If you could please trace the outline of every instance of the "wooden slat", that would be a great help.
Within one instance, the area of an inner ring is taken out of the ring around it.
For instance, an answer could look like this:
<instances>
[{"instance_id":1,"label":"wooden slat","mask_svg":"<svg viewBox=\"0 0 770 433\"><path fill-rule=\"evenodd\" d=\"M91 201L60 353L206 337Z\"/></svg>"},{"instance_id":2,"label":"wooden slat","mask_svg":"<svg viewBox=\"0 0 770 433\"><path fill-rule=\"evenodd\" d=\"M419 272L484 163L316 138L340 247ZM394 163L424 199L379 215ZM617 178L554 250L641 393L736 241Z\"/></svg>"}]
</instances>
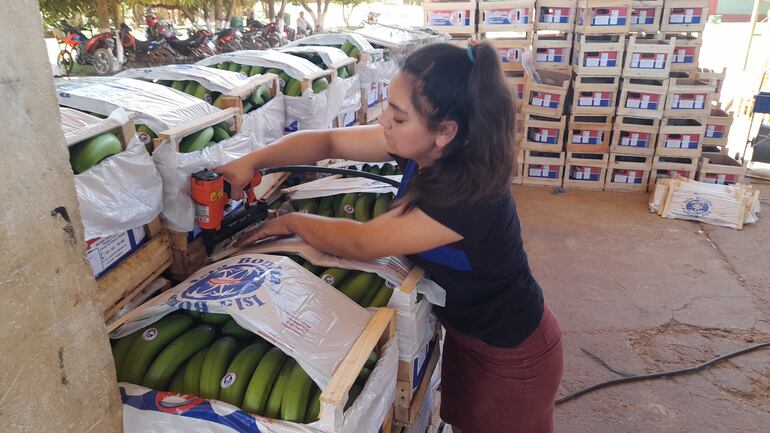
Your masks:
<instances>
[{"instance_id":1,"label":"wooden slat","mask_svg":"<svg viewBox=\"0 0 770 433\"><path fill-rule=\"evenodd\" d=\"M268 84L273 81L277 81L279 77L275 74L271 73L266 73L266 74L250 77L249 82L241 86L235 88L226 93L230 96L236 96L242 98L246 97L255 91L259 86Z\"/></svg>"},{"instance_id":2,"label":"wooden slat","mask_svg":"<svg viewBox=\"0 0 770 433\"><path fill-rule=\"evenodd\" d=\"M433 352L427 366L421 382L413 396L410 402L404 402L403 400L397 399L395 407L395 421L396 425L404 426L408 426L415 422L424 402L427 392L430 387L431 379L440 358L440 347L439 342L437 339L433 344ZM411 382L409 385L411 390Z\"/></svg>"},{"instance_id":3,"label":"wooden slat","mask_svg":"<svg viewBox=\"0 0 770 433\"><path fill-rule=\"evenodd\" d=\"M238 119L241 114L237 108L228 108L226 109L176 127L158 133L158 138L154 140L156 149L163 141L169 141L176 146L178 146L178 141L187 136L200 130L227 120L234 117L238 126Z\"/></svg>"}]
</instances>

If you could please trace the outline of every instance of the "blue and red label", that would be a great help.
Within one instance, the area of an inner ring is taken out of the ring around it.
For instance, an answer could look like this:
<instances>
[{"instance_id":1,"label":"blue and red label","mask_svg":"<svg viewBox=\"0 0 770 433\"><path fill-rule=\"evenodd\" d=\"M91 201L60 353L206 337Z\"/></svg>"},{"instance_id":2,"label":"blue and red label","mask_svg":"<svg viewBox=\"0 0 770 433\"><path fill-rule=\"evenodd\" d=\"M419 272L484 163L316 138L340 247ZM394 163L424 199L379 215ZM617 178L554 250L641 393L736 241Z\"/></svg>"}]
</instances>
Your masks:
<instances>
[{"instance_id":1,"label":"blue and red label","mask_svg":"<svg viewBox=\"0 0 770 433\"><path fill-rule=\"evenodd\" d=\"M599 181L602 168L597 167L571 166L570 174L569 175L569 179L573 180L586 181Z\"/></svg>"},{"instance_id":2,"label":"blue and red label","mask_svg":"<svg viewBox=\"0 0 770 433\"><path fill-rule=\"evenodd\" d=\"M733 174L713 173L706 173L704 176L704 182L708 183L724 185L732 185L738 183L738 175Z\"/></svg>"},{"instance_id":3,"label":"blue and red label","mask_svg":"<svg viewBox=\"0 0 770 433\"><path fill-rule=\"evenodd\" d=\"M445 11L427 11L427 21L429 26L470 26L471 24L470 20L471 12L468 10L447 10Z\"/></svg>"},{"instance_id":4,"label":"blue and red label","mask_svg":"<svg viewBox=\"0 0 770 433\"><path fill-rule=\"evenodd\" d=\"M678 176L687 177L685 178L690 178L691 174L690 171L673 169L668 170L662 169L656 170L656 179L672 178L676 178Z\"/></svg>"},{"instance_id":5,"label":"blue and red label","mask_svg":"<svg viewBox=\"0 0 770 433\"><path fill-rule=\"evenodd\" d=\"M677 93L671 95L671 105L672 109L685 110L699 110L704 109L709 100L708 94L704 93Z\"/></svg>"},{"instance_id":6,"label":"blue and red label","mask_svg":"<svg viewBox=\"0 0 770 433\"><path fill-rule=\"evenodd\" d=\"M655 24L655 8L633 8L631 14L631 19L630 23L633 25L648 25Z\"/></svg>"},{"instance_id":7,"label":"blue and red label","mask_svg":"<svg viewBox=\"0 0 770 433\"><path fill-rule=\"evenodd\" d=\"M540 7L539 20L540 24L541 23L569 24L570 12L570 8L566 7Z\"/></svg>"},{"instance_id":8,"label":"blue and red label","mask_svg":"<svg viewBox=\"0 0 770 433\"><path fill-rule=\"evenodd\" d=\"M666 148L676 148L694 150L698 149L699 146L700 136L699 134L669 134L665 136L663 146Z\"/></svg>"},{"instance_id":9,"label":"blue and red label","mask_svg":"<svg viewBox=\"0 0 770 433\"><path fill-rule=\"evenodd\" d=\"M705 137L710 138L724 138L725 134L726 126L722 125L710 124L706 125Z\"/></svg>"},{"instance_id":10,"label":"blue and red label","mask_svg":"<svg viewBox=\"0 0 770 433\"><path fill-rule=\"evenodd\" d=\"M593 52L587 52L585 53L582 66L585 67L613 67L617 66L618 51L595 51Z\"/></svg>"},{"instance_id":11,"label":"blue and red label","mask_svg":"<svg viewBox=\"0 0 770 433\"><path fill-rule=\"evenodd\" d=\"M625 26L628 17L629 7L599 7L591 9L591 19L590 26L599 27L610 27ZM585 22L586 10L582 8L578 12L578 25L584 25Z\"/></svg>"},{"instance_id":12,"label":"blue and red label","mask_svg":"<svg viewBox=\"0 0 770 433\"><path fill-rule=\"evenodd\" d=\"M559 129L541 128L533 127L529 127L527 131L527 136L529 141L540 143L549 144L557 144L559 141Z\"/></svg>"},{"instance_id":13,"label":"blue and red label","mask_svg":"<svg viewBox=\"0 0 770 433\"><path fill-rule=\"evenodd\" d=\"M618 143L619 145L624 146L641 148L645 148L649 147L652 137L651 133L628 131L624 130L620 132L620 139Z\"/></svg>"},{"instance_id":14,"label":"blue and red label","mask_svg":"<svg viewBox=\"0 0 770 433\"><path fill-rule=\"evenodd\" d=\"M571 143L575 144L579 144L600 145L604 143L604 131L600 130L573 130L571 138Z\"/></svg>"},{"instance_id":15,"label":"blue and red label","mask_svg":"<svg viewBox=\"0 0 770 433\"><path fill-rule=\"evenodd\" d=\"M611 180L612 183L625 184L641 184L644 176L644 170L622 169L613 169Z\"/></svg>"},{"instance_id":16,"label":"blue and red label","mask_svg":"<svg viewBox=\"0 0 770 433\"><path fill-rule=\"evenodd\" d=\"M558 109L561 98L560 94L555 94L543 92L531 92L529 100L529 105L554 109Z\"/></svg>"},{"instance_id":17,"label":"blue and red label","mask_svg":"<svg viewBox=\"0 0 770 433\"><path fill-rule=\"evenodd\" d=\"M704 8L694 7L688 7L686 8L670 8L668 24L700 24L704 13Z\"/></svg>"},{"instance_id":18,"label":"blue and red label","mask_svg":"<svg viewBox=\"0 0 770 433\"><path fill-rule=\"evenodd\" d=\"M625 108L638 109L651 110L653 111L658 109L660 102L660 94L629 92L626 99Z\"/></svg>"},{"instance_id":19,"label":"blue and red label","mask_svg":"<svg viewBox=\"0 0 770 433\"><path fill-rule=\"evenodd\" d=\"M677 64L691 64L695 63L696 57L696 47L679 47L675 48L672 60L672 63Z\"/></svg>"},{"instance_id":20,"label":"blue and red label","mask_svg":"<svg viewBox=\"0 0 770 433\"><path fill-rule=\"evenodd\" d=\"M577 105L581 107L610 107L612 96L615 94L612 92L607 92L597 91L593 92L587 91L589 92L580 92L577 101Z\"/></svg>"},{"instance_id":21,"label":"blue and red label","mask_svg":"<svg viewBox=\"0 0 770 433\"><path fill-rule=\"evenodd\" d=\"M557 165L552 165L530 164L528 167L528 176L534 178L558 179L560 174L561 166Z\"/></svg>"},{"instance_id":22,"label":"blue and red label","mask_svg":"<svg viewBox=\"0 0 770 433\"><path fill-rule=\"evenodd\" d=\"M566 61L567 57L567 48L536 48L536 54L535 61L541 63L562 63Z\"/></svg>"}]
</instances>

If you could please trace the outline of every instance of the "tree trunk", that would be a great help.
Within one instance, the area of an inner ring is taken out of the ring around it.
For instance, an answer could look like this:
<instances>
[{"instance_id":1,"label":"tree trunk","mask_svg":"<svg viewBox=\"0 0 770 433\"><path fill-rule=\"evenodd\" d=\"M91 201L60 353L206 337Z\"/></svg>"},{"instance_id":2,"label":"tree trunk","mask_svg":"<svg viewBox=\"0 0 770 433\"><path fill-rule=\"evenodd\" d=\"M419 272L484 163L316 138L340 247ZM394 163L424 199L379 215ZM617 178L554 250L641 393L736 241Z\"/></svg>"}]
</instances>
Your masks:
<instances>
[{"instance_id":1,"label":"tree trunk","mask_svg":"<svg viewBox=\"0 0 770 433\"><path fill-rule=\"evenodd\" d=\"M143 8L141 5L137 4L132 8L133 19L134 21L134 26L136 27L140 26L143 22Z\"/></svg>"},{"instance_id":2,"label":"tree trunk","mask_svg":"<svg viewBox=\"0 0 770 433\"><path fill-rule=\"evenodd\" d=\"M343 21L346 27L350 27L349 20L352 13L353 8L343 4L341 7L342 7L342 11Z\"/></svg>"},{"instance_id":3,"label":"tree trunk","mask_svg":"<svg viewBox=\"0 0 770 433\"><path fill-rule=\"evenodd\" d=\"M228 27L232 17L233 17L236 4L237 0L230 0L228 5L227 12L225 19L225 23L228 23L226 24Z\"/></svg>"},{"instance_id":4,"label":"tree trunk","mask_svg":"<svg viewBox=\"0 0 770 433\"><path fill-rule=\"evenodd\" d=\"M202 2L202 6L205 25L207 30L211 31L210 23L209 6L209 2L210 1L206 0Z\"/></svg>"},{"instance_id":5,"label":"tree trunk","mask_svg":"<svg viewBox=\"0 0 770 433\"><path fill-rule=\"evenodd\" d=\"M275 9L275 0L267 0L266 2L268 10L267 12L268 20L272 23L275 19L275 14L276 16Z\"/></svg>"},{"instance_id":6,"label":"tree trunk","mask_svg":"<svg viewBox=\"0 0 770 433\"><path fill-rule=\"evenodd\" d=\"M110 17L108 0L96 0L97 11L98 15L98 24L100 32L109 30L110 25L109 21Z\"/></svg>"},{"instance_id":7,"label":"tree trunk","mask_svg":"<svg viewBox=\"0 0 770 433\"><path fill-rule=\"evenodd\" d=\"M215 0L215 28L218 30L222 28L223 10L223 0Z\"/></svg>"}]
</instances>

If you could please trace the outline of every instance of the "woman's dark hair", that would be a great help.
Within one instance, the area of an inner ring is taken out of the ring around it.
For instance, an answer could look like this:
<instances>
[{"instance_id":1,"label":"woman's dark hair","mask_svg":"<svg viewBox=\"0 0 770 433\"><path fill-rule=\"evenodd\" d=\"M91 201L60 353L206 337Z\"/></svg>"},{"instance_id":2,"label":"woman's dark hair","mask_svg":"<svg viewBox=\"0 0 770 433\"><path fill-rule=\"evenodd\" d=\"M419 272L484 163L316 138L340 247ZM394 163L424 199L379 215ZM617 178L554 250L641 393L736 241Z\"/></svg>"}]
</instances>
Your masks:
<instances>
[{"instance_id":1,"label":"woman's dark hair","mask_svg":"<svg viewBox=\"0 0 770 433\"><path fill-rule=\"evenodd\" d=\"M401 70L413 84L412 102L419 114L426 120L429 130L436 131L443 121L456 121L458 128L455 138L445 146L439 158L429 166L421 168L411 179L403 204L405 210L424 205L442 207L483 202L509 189L513 171L515 113L512 93L502 74L497 51L486 42L471 46L470 50L445 43L427 45L410 54Z\"/></svg>"}]
</instances>

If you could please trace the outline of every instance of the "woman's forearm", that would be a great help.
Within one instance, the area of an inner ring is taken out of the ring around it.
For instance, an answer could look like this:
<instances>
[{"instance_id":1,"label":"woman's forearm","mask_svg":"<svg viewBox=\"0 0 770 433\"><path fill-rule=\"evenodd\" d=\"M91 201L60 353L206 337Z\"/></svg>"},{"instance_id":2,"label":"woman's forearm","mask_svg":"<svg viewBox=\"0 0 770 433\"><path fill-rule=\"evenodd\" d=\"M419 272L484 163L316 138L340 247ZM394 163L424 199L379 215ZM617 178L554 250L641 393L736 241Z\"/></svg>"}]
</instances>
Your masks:
<instances>
[{"instance_id":1,"label":"woman's forearm","mask_svg":"<svg viewBox=\"0 0 770 433\"><path fill-rule=\"evenodd\" d=\"M363 224L353 220L337 218L329 218L299 213L294 213L284 216L288 229L299 236L309 245L323 252L340 257L361 260L370 260L376 257L366 247L366 243L362 232Z\"/></svg>"},{"instance_id":2,"label":"woman's forearm","mask_svg":"<svg viewBox=\"0 0 770 433\"><path fill-rule=\"evenodd\" d=\"M247 157L254 169L259 169L294 164L314 164L318 161L331 158L331 142L329 136L329 131L322 130L320 131L300 131L285 136L265 147L251 153Z\"/></svg>"}]
</instances>

